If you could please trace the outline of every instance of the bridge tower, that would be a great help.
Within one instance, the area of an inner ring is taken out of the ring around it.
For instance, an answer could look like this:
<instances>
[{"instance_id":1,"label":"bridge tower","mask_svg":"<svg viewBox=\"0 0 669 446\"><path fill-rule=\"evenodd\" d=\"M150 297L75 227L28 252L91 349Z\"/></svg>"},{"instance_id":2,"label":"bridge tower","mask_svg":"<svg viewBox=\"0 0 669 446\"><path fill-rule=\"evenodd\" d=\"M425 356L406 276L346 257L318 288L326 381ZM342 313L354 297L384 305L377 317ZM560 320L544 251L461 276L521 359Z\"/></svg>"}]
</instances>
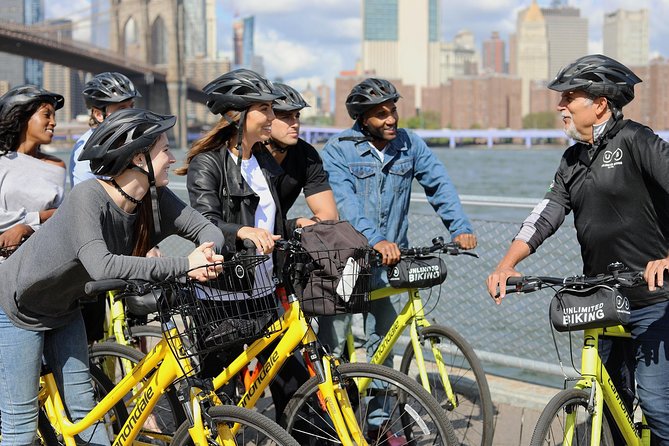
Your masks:
<instances>
[{"instance_id":1,"label":"bridge tower","mask_svg":"<svg viewBox=\"0 0 669 446\"><path fill-rule=\"evenodd\" d=\"M153 83L153 79L148 75L141 79L133 79L140 87L140 91L145 98L145 107L155 111L177 115L178 119L174 134L178 148L185 148L187 144L186 86L184 46L184 7L183 0L112 0L111 5L110 42L111 49L120 54L166 69L167 83L166 91Z\"/></svg>"}]
</instances>

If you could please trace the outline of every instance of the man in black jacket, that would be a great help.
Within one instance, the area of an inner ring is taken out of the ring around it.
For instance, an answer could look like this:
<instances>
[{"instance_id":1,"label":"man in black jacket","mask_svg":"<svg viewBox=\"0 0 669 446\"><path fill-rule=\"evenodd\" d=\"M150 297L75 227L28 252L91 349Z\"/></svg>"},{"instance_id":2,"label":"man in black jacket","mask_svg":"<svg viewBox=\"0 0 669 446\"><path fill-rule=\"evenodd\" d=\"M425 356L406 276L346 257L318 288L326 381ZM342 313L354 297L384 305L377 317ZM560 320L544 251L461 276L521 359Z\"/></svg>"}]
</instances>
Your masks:
<instances>
[{"instance_id":1,"label":"man in black jacket","mask_svg":"<svg viewBox=\"0 0 669 446\"><path fill-rule=\"evenodd\" d=\"M622 108L634 98L634 85L642 81L625 66L603 55L589 55L579 59L562 70L548 87L562 93L558 108L562 117L566 134L577 142L564 153L548 193L524 222L507 252L487 281L488 291L499 305L504 297L507 277L521 275L514 269L517 264L536 250L543 241L557 230L568 212L573 211L584 267L584 275L591 276L606 272L609 263L622 262L632 270L643 270L648 285L626 291L632 307L630 324L632 343L599 348L606 353L611 347L611 353L606 361L607 370L613 375L620 371L623 379L626 370L622 363L625 356L636 363L635 375L640 403L654 438L660 444L669 444L669 359L669 288L664 286L665 273L669 268L669 143L661 139L649 128L633 121L623 119ZM634 390L634 385L629 382L622 386Z\"/></svg>"}]
</instances>

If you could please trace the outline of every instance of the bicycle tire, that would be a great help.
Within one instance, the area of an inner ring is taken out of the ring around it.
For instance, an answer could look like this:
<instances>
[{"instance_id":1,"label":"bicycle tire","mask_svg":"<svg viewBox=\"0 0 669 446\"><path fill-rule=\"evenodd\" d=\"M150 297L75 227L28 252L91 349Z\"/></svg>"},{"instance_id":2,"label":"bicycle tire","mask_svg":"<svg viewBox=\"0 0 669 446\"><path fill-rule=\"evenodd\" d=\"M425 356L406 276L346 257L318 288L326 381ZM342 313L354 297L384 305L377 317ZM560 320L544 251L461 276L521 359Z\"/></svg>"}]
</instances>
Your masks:
<instances>
[{"instance_id":1,"label":"bicycle tire","mask_svg":"<svg viewBox=\"0 0 669 446\"><path fill-rule=\"evenodd\" d=\"M208 414L217 425L224 423L239 423L244 427L237 433L237 441L241 435L241 442L236 441L237 444L264 446L299 446L301 445L276 423L267 417L259 413L252 410L230 405L214 406L208 410ZM179 428L175 434L171 446L185 446L193 444L188 431L189 426L189 422L184 422ZM250 429L255 430L255 436Z\"/></svg>"},{"instance_id":2,"label":"bicycle tire","mask_svg":"<svg viewBox=\"0 0 669 446\"><path fill-rule=\"evenodd\" d=\"M445 413L436 400L418 383L400 372L381 365L361 363L348 363L337 366L337 372L346 387L357 418L363 432L373 444L386 444L386 440L392 437L393 443L422 444L426 441L430 444L458 445L453 428ZM341 444L328 420L327 415L322 412L317 400L318 378L313 377L300 387L284 411L283 421L287 431L303 445ZM358 392L355 378L370 378L375 381L362 393ZM381 422L380 427L367 425L372 415L385 420L375 419L375 423ZM389 408L394 410L388 414ZM386 412L381 414L375 410ZM399 409L396 415L394 409Z\"/></svg>"},{"instance_id":3,"label":"bicycle tire","mask_svg":"<svg viewBox=\"0 0 669 446\"><path fill-rule=\"evenodd\" d=\"M164 437L170 438L181 424L186 420L186 416L173 387L168 387L158 401L152 412L152 416L145 423L139 438L149 438L157 442ZM133 348L111 342L103 342L92 345L89 354L92 367L103 369L101 362L106 359L114 359L116 363L121 360L128 360L134 365L143 359L144 354ZM114 384L119 382L122 377L120 373L110 379ZM125 404L133 405L131 398L124 398ZM122 370L119 365L116 370Z\"/></svg>"},{"instance_id":4,"label":"bicycle tire","mask_svg":"<svg viewBox=\"0 0 669 446\"><path fill-rule=\"evenodd\" d=\"M128 334L132 342L134 347L140 349L140 351L147 352L155 346L163 337L161 326L151 325L128 325Z\"/></svg>"},{"instance_id":5,"label":"bicycle tire","mask_svg":"<svg viewBox=\"0 0 669 446\"><path fill-rule=\"evenodd\" d=\"M420 329L419 336L426 341L422 350L427 371L431 393L448 413L449 419L461 444L473 446L475 445L488 446L492 445L494 432L494 407L484 369L470 344L455 330L449 327L440 325L434 325ZM439 374L434 356L430 346L438 346L453 390L458 404L455 408L447 398ZM414 347L409 342L401 360L400 371L421 382L417 367L414 362Z\"/></svg>"},{"instance_id":6,"label":"bicycle tire","mask_svg":"<svg viewBox=\"0 0 669 446\"><path fill-rule=\"evenodd\" d=\"M568 389L560 392L552 398L542 412L538 420L531 439L530 446L541 446L564 443L564 427L565 423L564 416L567 412L577 410L576 437L572 439L571 444L577 446L588 445L590 441L591 425L592 417L588 411L589 393L584 390L574 389ZM600 446L613 446L613 439L607 419L603 416Z\"/></svg>"}]
</instances>

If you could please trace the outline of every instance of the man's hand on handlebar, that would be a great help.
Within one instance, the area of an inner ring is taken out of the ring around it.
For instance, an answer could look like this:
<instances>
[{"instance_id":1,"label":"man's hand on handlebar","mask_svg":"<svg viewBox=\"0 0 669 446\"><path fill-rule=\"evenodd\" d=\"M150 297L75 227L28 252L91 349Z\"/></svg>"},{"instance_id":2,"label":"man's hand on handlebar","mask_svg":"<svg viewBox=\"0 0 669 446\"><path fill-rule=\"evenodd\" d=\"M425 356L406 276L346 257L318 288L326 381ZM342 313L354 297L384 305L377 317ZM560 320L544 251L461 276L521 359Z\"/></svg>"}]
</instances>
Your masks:
<instances>
[{"instance_id":1,"label":"man's hand on handlebar","mask_svg":"<svg viewBox=\"0 0 669 446\"><path fill-rule=\"evenodd\" d=\"M382 240L374 245L373 248L382 255L382 265L393 265L399 262L401 253L399 248L396 243L393 243L386 240Z\"/></svg>"},{"instance_id":2,"label":"man's hand on handlebar","mask_svg":"<svg viewBox=\"0 0 669 446\"><path fill-rule=\"evenodd\" d=\"M495 303L499 305L506 294L506 285L508 277L518 277L522 275L512 267L503 266L499 266L487 277L487 286L488 292L495 302Z\"/></svg>"},{"instance_id":3,"label":"man's hand on handlebar","mask_svg":"<svg viewBox=\"0 0 669 446\"><path fill-rule=\"evenodd\" d=\"M461 248L466 250L473 249L477 246L477 238L475 234L462 233L452 239Z\"/></svg>"},{"instance_id":4,"label":"man's hand on handlebar","mask_svg":"<svg viewBox=\"0 0 669 446\"><path fill-rule=\"evenodd\" d=\"M663 287L664 272L669 270L669 258L661 259L650 261L646 266L643 276L648 285L649 291L655 291L657 287Z\"/></svg>"}]
</instances>

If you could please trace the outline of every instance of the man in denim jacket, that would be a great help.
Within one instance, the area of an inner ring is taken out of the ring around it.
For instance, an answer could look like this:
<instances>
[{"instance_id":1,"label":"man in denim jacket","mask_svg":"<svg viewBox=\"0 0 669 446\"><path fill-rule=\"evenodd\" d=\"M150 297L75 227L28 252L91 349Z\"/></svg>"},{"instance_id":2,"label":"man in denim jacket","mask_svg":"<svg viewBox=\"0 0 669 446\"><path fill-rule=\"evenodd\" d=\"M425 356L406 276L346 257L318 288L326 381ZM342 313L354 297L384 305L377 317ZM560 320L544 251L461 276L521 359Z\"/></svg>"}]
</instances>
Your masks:
<instances>
[{"instance_id":1,"label":"man in denim jacket","mask_svg":"<svg viewBox=\"0 0 669 446\"><path fill-rule=\"evenodd\" d=\"M455 242L465 249L473 249L477 243L472 226L464 213L456 190L450 179L444 166L426 145L422 139L409 130L397 128L398 117L396 103L400 96L394 86L386 80L369 78L354 87L346 99L347 112L355 122L352 128L332 137L325 146L322 153L323 163L333 190L341 218L350 221L353 226L367 237L370 245L382 255L384 265L393 265L400 260L399 247L408 247L408 217L412 182L414 178L424 187L429 202L438 213ZM371 313L366 316L365 329L368 338L366 349L370 356L398 315L389 298L372 302ZM320 339L333 348L334 353L340 353L343 349L345 330L351 318L335 317L321 318ZM372 287L379 288L387 285L387 268L383 267L375 271ZM392 354L386 361L386 365L392 366Z\"/></svg>"}]
</instances>

